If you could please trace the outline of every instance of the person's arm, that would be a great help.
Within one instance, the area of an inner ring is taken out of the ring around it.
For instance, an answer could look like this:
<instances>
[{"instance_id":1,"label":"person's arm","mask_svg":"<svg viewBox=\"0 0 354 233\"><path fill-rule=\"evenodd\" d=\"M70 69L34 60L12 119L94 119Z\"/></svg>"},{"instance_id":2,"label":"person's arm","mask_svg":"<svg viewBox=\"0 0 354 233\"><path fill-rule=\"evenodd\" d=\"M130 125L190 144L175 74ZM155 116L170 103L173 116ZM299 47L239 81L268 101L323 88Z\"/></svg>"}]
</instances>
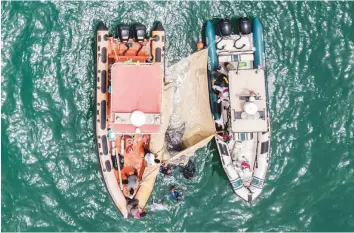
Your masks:
<instances>
[{"instance_id":1,"label":"person's arm","mask_svg":"<svg viewBox=\"0 0 354 233\"><path fill-rule=\"evenodd\" d=\"M138 188L134 189L133 197L134 195L134 198L138 190Z\"/></svg>"},{"instance_id":2,"label":"person's arm","mask_svg":"<svg viewBox=\"0 0 354 233\"><path fill-rule=\"evenodd\" d=\"M127 196L128 198L129 194L127 189L127 185L123 185L123 192L124 196Z\"/></svg>"}]
</instances>

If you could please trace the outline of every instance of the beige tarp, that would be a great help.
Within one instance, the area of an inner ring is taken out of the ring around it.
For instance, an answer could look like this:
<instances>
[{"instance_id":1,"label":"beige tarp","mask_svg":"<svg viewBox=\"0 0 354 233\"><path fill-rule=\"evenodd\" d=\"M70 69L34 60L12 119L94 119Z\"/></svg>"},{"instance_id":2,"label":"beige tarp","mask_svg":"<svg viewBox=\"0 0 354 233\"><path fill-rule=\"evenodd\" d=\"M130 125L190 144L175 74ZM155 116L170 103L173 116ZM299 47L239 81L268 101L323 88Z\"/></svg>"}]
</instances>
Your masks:
<instances>
[{"instance_id":1,"label":"beige tarp","mask_svg":"<svg viewBox=\"0 0 354 233\"><path fill-rule=\"evenodd\" d=\"M207 72L207 50L201 50L182 60L167 69L165 82L168 83L164 88L162 130L160 134L151 136L150 147L151 151L159 158L174 164L186 164L191 156L195 153L196 150L204 146L214 137L215 129L214 123L210 109L209 100ZM136 196L141 207L145 206L153 188L157 176L159 172L159 165L145 167L143 178ZM184 133L182 138L183 150L172 154L168 152L166 143L165 134L169 127L176 128L183 124L184 126Z\"/></svg>"},{"instance_id":2,"label":"beige tarp","mask_svg":"<svg viewBox=\"0 0 354 233\"><path fill-rule=\"evenodd\" d=\"M193 155L196 150L206 145L212 138L216 130L210 109L208 88L207 69L207 50L201 50L182 60L167 69L166 76L166 81L170 83L165 90L163 131L158 135L151 137L151 150L164 160L169 160L170 163L178 164L187 162L189 157ZM176 128L183 124L185 128L182 140L184 149L173 156L168 152L165 140L165 133L168 127Z\"/></svg>"}]
</instances>

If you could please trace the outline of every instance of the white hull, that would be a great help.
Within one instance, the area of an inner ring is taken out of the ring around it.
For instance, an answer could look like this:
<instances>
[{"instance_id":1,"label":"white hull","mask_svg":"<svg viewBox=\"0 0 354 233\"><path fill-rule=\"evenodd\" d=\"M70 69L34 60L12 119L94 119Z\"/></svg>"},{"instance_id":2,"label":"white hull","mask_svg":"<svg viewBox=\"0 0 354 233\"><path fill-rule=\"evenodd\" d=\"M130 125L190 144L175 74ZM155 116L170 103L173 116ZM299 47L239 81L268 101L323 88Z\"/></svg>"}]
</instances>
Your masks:
<instances>
[{"instance_id":1,"label":"white hull","mask_svg":"<svg viewBox=\"0 0 354 233\"><path fill-rule=\"evenodd\" d=\"M255 61L257 53L256 43L253 32L240 35L230 35L222 37L216 37L216 52L219 68L211 72L211 96L216 96L218 105L218 114L214 114L215 118L221 117L214 120L218 129L218 133L215 137L222 165L234 191L240 198L249 203L259 197L263 189L269 164L270 140L270 118L268 106L265 73L262 65L256 65Z\"/></svg>"},{"instance_id":2,"label":"white hull","mask_svg":"<svg viewBox=\"0 0 354 233\"><path fill-rule=\"evenodd\" d=\"M251 168L249 172L245 172L239 167L235 165L238 158L234 159L237 155L236 151L229 147L234 147L234 144L227 144L217 136L215 138L218 148L221 161L226 174L233 189L236 194L242 199L247 202L250 202L256 199L261 193L263 189L269 164L269 143L270 135L269 131L264 133L256 133L256 141L255 139L244 141L246 144L249 143L255 144L257 148L255 153L252 151L239 151L239 154L244 154L248 161L253 161ZM264 144L262 149L262 143Z\"/></svg>"}]
</instances>

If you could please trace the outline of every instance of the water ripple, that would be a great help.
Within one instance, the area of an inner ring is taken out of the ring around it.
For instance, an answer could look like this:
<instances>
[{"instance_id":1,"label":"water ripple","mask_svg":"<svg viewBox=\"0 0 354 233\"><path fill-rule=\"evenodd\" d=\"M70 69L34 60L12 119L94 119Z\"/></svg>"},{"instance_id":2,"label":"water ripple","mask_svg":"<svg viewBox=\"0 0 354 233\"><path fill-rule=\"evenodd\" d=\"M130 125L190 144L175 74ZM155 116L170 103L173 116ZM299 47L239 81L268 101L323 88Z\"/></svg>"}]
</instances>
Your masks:
<instances>
[{"instance_id":1,"label":"water ripple","mask_svg":"<svg viewBox=\"0 0 354 233\"><path fill-rule=\"evenodd\" d=\"M1 17L2 23L1 44L2 74L1 91L2 157L2 231L254 231L346 231L354 229L353 203L354 169L352 158L354 151L354 114L352 110L354 106L354 59L353 2L179 2L175 1L159 2L154 1L134 2L2 2ZM167 210L149 210L146 218L140 222L132 219L123 220L108 196L99 171L93 128L94 74L94 29L100 19L110 27L110 34L116 34L115 27L120 23L142 22L150 28L156 20L162 21L167 33L166 58L168 67L194 51L196 41L201 39L201 27L206 20L215 17L233 17L248 16L260 16L265 28L266 63L272 120L272 141L270 169L264 191L260 198L251 204L243 203L233 193L218 159L214 142L198 151L194 160L197 165L197 172L194 180L186 181L177 170L174 177L158 177L153 196L167 201ZM186 191L186 202L178 205L168 198L168 188L175 183Z\"/></svg>"}]
</instances>

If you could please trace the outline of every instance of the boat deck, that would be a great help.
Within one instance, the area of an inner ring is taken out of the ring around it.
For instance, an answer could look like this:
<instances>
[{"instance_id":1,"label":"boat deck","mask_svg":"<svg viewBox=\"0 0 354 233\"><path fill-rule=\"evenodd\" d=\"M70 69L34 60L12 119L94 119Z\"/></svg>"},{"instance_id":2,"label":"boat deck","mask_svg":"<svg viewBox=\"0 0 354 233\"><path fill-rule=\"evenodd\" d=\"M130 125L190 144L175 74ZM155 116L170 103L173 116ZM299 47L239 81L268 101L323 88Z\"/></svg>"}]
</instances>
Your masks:
<instances>
[{"instance_id":1,"label":"boat deck","mask_svg":"<svg viewBox=\"0 0 354 233\"><path fill-rule=\"evenodd\" d=\"M266 93L265 92L265 79L263 70L240 70L237 72L233 70L229 72L230 88L230 96L232 128L232 132L264 132L268 130L267 117ZM257 94L258 98L253 102L257 105L258 111L255 115L248 115L244 110L244 105L248 99L250 95L250 90Z\"/></svg>"},{"instance_id":2,"label":"boat deck","mask_svg":"<svg viewBox=\"0 0 354 233\"><path fill-rule=\"evenodd\" d=\"M160 64L146 63L115 63L111 69L112 92L111 97L111 127L115 132L130 133L135 133L136 128L134 125L126 123L114 123L113 119L115 119L114 115L123 114L129 114L136 110L142 111L146 114L161 114L162 96L162 89L163 81L161 75L161 68ZM139 127L142 133L159 133L161 126L160 124L144 124L143 126Z\"/></svg>"}]
</instances>

